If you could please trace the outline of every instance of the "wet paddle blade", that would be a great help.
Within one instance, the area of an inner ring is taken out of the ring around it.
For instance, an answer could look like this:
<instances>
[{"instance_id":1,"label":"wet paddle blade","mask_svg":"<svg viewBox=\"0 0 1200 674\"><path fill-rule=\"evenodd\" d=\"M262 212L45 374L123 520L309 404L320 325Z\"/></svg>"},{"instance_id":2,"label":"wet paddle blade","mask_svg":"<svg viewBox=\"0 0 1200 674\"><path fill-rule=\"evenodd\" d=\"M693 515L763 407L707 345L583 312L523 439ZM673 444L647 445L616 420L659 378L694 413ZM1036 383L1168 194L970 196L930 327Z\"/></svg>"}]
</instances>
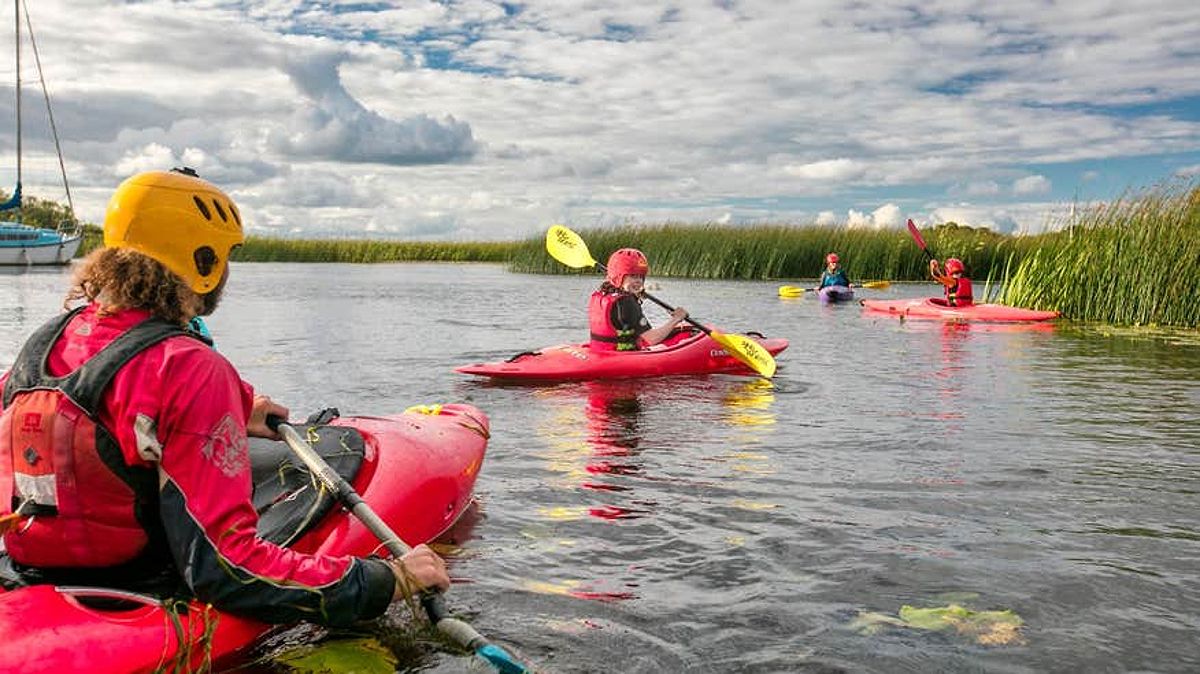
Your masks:
<instances>
[{"instance_id":1,"label":"wet paddle blade","mask_svg":"<svg viewBox=\"0 0 1200 674\"><path fill-rule=\"evenodd\" d=\"M502 649L492 644L488 644L477 649L476 655L483 659L493 666L497 671L503 674L526 674L531 671L512 657Z\"/></svg>"},{"instance_id":2,"label":"wet paddle blade","mask_svg":"<svg viewBox=\"0 0 1200 674\"><path fill-rule=\"evenodd\" d=\"M885 289L890 287L891 283L890 281L873 281L861 284L863 288L870 289Z\"/></svg>"},{"instance_id":3,"label":"wet paddle blade","mask_svg":"<svg viewBox=\"0 0 1200 674\"><path fill-rule=\"evenodd\" d=\"M736 334L725 334L712 329L709 333L712 338L724 347L726 351L764 377L769 379L776 373L776 362L770 353L758 342L747 336Z\"/></svg>"},{"instance_id":4,"label":"wet paddle blade","mask_svg":"<svg viewBox=\"0 0 1200 674\"><path fill-rule=\"evenodd\" d=\"M593 267L597 265L597 261L591 256L586 244L579 235L562 225L553 225L548 230L546 236L546 248L550 255L568 267L579 268Z\"/></svg>"},{"instance_id":5,"label":"wet paddle blade","mask_svg":"<svg viewBox=\"0 0 1200 674\"><path fill-rule=\"evenodd\" d=\"M802 287L787 285L783 285L778 288L778 294L780 297L791 298L802 296L806 289Z\"/></svg>"}]
</instances>

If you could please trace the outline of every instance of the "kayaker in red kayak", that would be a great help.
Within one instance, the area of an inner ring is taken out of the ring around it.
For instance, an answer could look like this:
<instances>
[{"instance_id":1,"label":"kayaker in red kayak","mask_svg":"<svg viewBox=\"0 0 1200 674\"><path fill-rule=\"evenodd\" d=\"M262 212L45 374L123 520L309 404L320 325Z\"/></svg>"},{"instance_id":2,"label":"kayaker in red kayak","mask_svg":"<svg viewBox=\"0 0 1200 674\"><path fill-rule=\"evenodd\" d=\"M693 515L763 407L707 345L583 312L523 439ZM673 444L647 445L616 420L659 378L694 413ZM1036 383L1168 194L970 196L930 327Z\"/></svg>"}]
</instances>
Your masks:
<instances>
[{"instance_id":1,"label":"kayaker in red kayak","mask_svg":"<svg viewBox=\"0 0 1200 674\"><path fill-rule=\"evenodd\" d=\"M67 301L86 300L87 304L53 319L33 334L0 384L0 527L8 555L0 555L0 581L9 586L27 584L85 585L196 596L222 610L274 623L305 621L338 626L381 615L392 600L422 586L449 587L443 560L423 545L397 561L305 554L268 543L256 535L258 516L252 504L248 435L277 438L264 424L267 413L287 417L287 409L254 392L226 359L185 327L192 317L210 314L217 306L229 273L228 256L244 239L239 211L226 194L188 169L138 174L120 185L109 204L104 225L104 247L88 256L76 273Z\"/></svg>"},{"instance_id":2,"label":"kayaker in red kayak","mask_svg":"<svg viewBox=\"0 0 1200 674\"><path fill-rule=\"evenodd\" d=\"M944 288L946 306L957 307L964 307L973 305L972 287L970 279L965 276L965 269L963 264L958 258L948 258L945 264L945 273L940 272L938 260L930 259L930 273L934 280L942 284Z\"/></svg>"},{"instance_id":3,"label":"kayaker in red kayak","mask_svg":"<svg viewBox=\"0 0 1200 674\"><path fill-rule=\"evenodd\" d=\"M668 337L688 316L687 311L679 306L671 313L668 323L653 329L642 311L641 296L649 270L648 259L639 249L625 248L614 252L608 259L605 282L591 296L589 303L590 348L600 350L632 351L658 344Z\"/></svg>"}]
</instances>

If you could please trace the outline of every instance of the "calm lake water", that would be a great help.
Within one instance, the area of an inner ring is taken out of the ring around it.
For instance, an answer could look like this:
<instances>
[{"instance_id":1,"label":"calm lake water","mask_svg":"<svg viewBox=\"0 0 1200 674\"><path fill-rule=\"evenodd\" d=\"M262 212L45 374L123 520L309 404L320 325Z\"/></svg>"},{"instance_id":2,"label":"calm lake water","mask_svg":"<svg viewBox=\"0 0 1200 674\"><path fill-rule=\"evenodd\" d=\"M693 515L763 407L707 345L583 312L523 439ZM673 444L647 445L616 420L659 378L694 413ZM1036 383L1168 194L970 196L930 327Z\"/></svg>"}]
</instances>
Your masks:
<instances>
[{"instance_id":1,"label":"calm lake water","mask_svg":"<svg viewBox=\"0 0 1200 674\"><path fill-rule=\"evenodd\" d=\"M513 275L494 265L371 265L235 264L225 301L210 322L218 347L256 387L289 406L297 418L325 405L350 413L390 413L418 403L470 401L491 415L493 436L477 487L478 509L457 531L449 603L484 633L550 672L1047 672L1200 671L1200 347L1073 329L1003 329L865 317L858 306L820 306L813 297L781 301L775 283L657 280L657 295L730 332L758 331L791 339L773 388L749 378L721 376L547 386L499 386L451 372L454 366L586 337L586 298L599 278ZM0 274L0 367L8 369L25 335L58 310L68 279L65 269ZM936 631L888 623L904 607L939 608L953 603L974 611L1013 611L1024 623ZM470 660L429 647L402 660L402 669L461 671ZM932 295L933 285L910 285L859 294L861 298ZM654 324L665 314L647 306Z\"/></svg>"}]
</instances>

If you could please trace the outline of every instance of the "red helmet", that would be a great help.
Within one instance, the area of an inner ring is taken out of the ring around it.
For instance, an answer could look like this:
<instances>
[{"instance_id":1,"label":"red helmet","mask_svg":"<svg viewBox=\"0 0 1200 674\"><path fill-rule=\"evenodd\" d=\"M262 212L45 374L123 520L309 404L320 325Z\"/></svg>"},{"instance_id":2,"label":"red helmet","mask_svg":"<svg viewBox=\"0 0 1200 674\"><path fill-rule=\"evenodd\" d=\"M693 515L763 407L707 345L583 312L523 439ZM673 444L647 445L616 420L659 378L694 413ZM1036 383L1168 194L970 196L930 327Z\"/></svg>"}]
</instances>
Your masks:
<instances>
[{"instance_id":1,"label":"red helmet","mask_svg":"<svg viewBox=\"0 0 1200 674\"><path fill-rule=\"evenodd\" d=\"M826 257L826 263L839 263L839 256L835 253L829 253Z\"/></svg>"},{"instance_id":2,"label":"red helmet","mask_svg":"<svg viewBox=\"0 0 1200 674\"><path fill-rule=\"evenodd\" d=\"M958 258L948 258L945 263L945 271L947 274L962 273L964 272L964 265Z\"/></svg>"},{"instance_id":3,"label":"red helmet","mask_svg":"<svg viewBox=\"0 0 1200 674\"><path fill-rule=\"evenodd\" d=\"M609 283L620 288L626 275L647 275L649 271L648 261L645 255L639 250L631 248L622 248L611 254L606 265L607 269L606 277Z\"/></svg>"}]
</instances>

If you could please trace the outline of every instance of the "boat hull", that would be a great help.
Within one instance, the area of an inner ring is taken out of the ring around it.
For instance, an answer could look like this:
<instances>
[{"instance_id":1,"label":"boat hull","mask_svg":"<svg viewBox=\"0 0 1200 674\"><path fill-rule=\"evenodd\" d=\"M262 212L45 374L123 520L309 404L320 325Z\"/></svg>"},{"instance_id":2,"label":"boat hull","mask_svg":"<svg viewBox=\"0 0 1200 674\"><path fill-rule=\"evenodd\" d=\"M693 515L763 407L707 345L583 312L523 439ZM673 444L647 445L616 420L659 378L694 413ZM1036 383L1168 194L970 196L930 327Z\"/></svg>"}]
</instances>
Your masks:
<instances>
[{"instance_id":1,"label":"boat hull","mask_svg":"<svg viewBox=\"0 0 1200 674\"><path fill-rule=\"evenodd\" d=\"M61 265L69 263L75 256L83 238L76 236L67 238L59 242L16 245L0 245L0 266Z\"/></svg>"},{"instance_id":2,"label":"boat hull","mask_svg":"<svg viewBox=\"0 0 1200 674\"><path fill-rule=\"evenodd\" d=\"M863 300L862 304L868 313L884 314L917 319L974 321L987 322L1026 322L1051 320L1059 316L1059 312L1032 310L993 304L978 304L965 307L948 307L930 298L918 299L880 300Z\"/></svg>"},{"instance_id":3,"label":"boat hull","mask_svg":"<svg viewBox=\"0 0 1200 674\"><path fill-rule=\"evenodd\" d=\"M591 349L588 344L567 344L552 346L517 356L507 361L480 363L458 367L455 372L504 380L571 381L720 373L754 374L751 369L731 355L719 344L703 333L696 333L671 344L635 351L620 352ZM787 339L754 337L772 356L780 353L788 347Z\"/></svg>"},{"instance_id":4,"label":"boat hull","mask_svg":"<svg viewBox=\"0 0 1200 674\"><path fill-rule=\"evenodd\" d=\"M178 671L196 671L206 662L227 660L271 630L272 626L190 602L178 615L178 623L158 601L148 596L94 588L73 588L37 585L0 594L0 633L5 634L5 645L0 651L0 672L18 671L33 674L78 671L112 674L153 671L181 659L187 666ZM364 438L363 460L353 485L367 503L410 545L431 541L449 528L468 506L487 442L488 419L480 410L468 405L444 405L434 414L413 412L383 417L348 417L334 420L331 425L354 427ZM365 556L378 551L381 545L364 525L337 507L314 528L303 534L291 548L324 554ZM97 608L96 600L120 601L120 607Z\"/></svg>"},{"instance_id":5,"label":"boat hull","mask_svg":"<svg viewBox=\"0 0 1200 674\"><path fill-rule=\"evenodd\" d=\"M818 290L818 297L821 303L832 303L847 302L852 300L854 296L854 292L851 288L844 286L827 286Z\"/></svg>"}]
</instances>

